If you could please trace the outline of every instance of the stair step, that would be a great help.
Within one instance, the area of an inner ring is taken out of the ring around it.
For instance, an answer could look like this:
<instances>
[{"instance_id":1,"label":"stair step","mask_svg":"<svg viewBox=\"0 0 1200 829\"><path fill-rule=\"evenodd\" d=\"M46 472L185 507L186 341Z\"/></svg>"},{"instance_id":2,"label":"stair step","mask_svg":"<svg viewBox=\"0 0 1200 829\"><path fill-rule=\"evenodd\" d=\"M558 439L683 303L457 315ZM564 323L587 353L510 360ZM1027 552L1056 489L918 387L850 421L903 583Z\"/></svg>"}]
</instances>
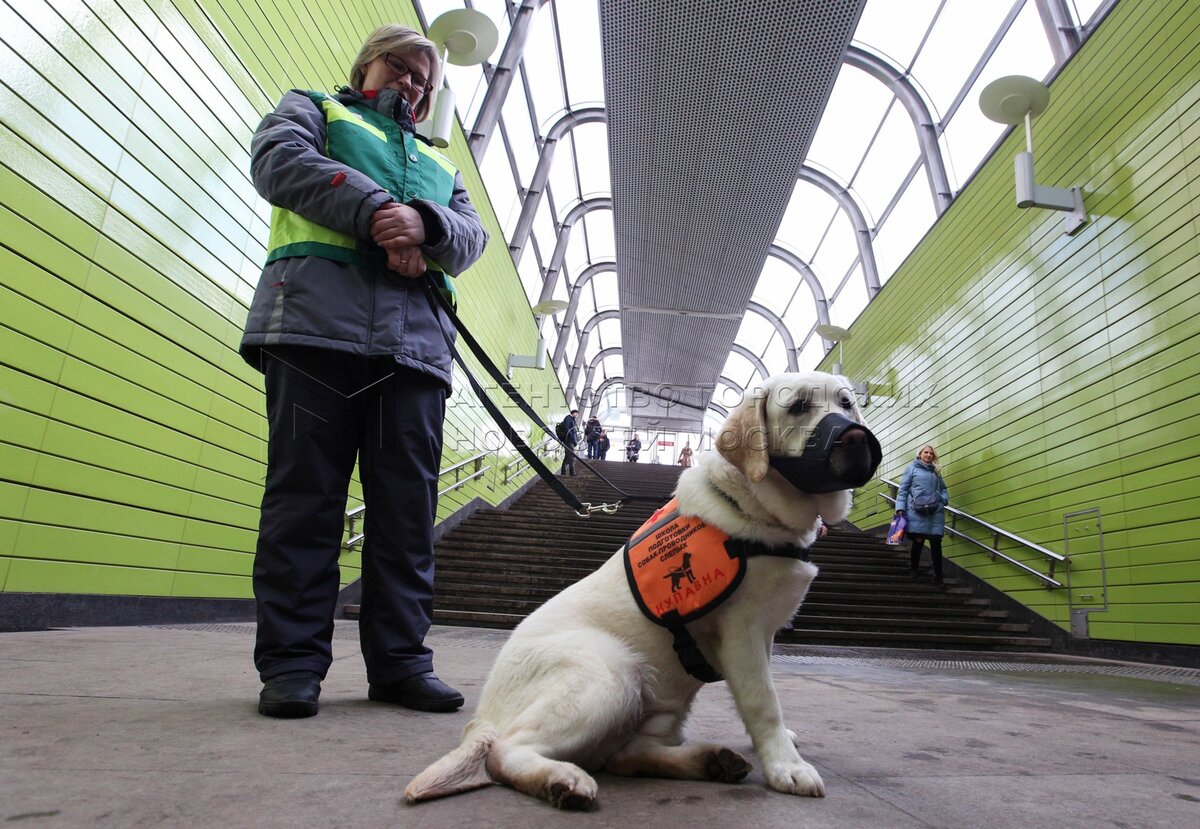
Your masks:
<instances>
[{"instance_id":1,"label":"stair step","mask_svg":"<svg viewBox=\"0 0 1200 829\"><path fill-rule=\"evenodd\" d=\"M994 621L973 619L950 619L899 617L879 615L861 616L805 615L803 607L792 625L800 624L807 628L836 629L859 629L866 628L886 630L909 629L919 632L950 631L969 633L977 633L989 631L1026 632L1029 626Z\"/></svg>"},{"instance_id":2,"label":"stair step","mask_svg":"<svg viewBox=\"0 0 1200 829\"><path fill-rule=\"evenodd\" d=\"M852 613L888 615L892 616L907 615L924 618L929 617L995 618L999 619L1008 618L1005 611L980 610L974 607L965 607L952 604L924 605L900 603L890 604L869 604L825 602L806 600L797 615L805 617L821 615L844 615Z\"/></svg>"},{"instance_id":3,"label":"stair step","mask_svg":"<svg viewBox=\"0 0 1200 829\"><path fill-rule=\"evenodd\" d=\"M808 644L827 643L836 644L851 643L859 645L867 644L903 648L920 648L924 647L987 650L997 648L1031 650L1044 650L1050 647L1050 640L1042 637L936 633L912 633L877 631L834 631L803 627L795 627L789 631L780 632L776 638L776 642L794 644Z\"/></svg>"}]
</instances>

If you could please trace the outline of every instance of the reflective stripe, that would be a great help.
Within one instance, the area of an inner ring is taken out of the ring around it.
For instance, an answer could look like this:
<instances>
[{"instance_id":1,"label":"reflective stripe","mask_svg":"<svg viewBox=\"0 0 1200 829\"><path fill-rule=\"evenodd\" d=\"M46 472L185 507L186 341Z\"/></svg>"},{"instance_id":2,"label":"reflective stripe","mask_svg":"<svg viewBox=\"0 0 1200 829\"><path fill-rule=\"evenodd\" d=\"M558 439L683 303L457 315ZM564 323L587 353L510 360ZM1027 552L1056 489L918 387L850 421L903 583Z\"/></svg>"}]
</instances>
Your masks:
<instances>
[{"instance_id":1,"label":"reflective stripe","mask_svg":"<svg viewBox=\"0 0 1200 829\"><path fill-rule=\"evenodd\" d=\"M276 206L272 211L268 248L267 263L291 256L316 255L346 262L357 261L357 242L356 238L311 221L289 210Z\"/></svg>"},{"instance_id":2,"label":"reflective stripe","mask_svg":"<svg viewBox=\"0 0 1200 829\"><path fill-rule=\"evenodd\" d=\"M414 142L419 152L435 161L446 172L453 178L458 172L457 167L445 156L432 147L429 146L420 141Z\"/></svg>"},{"instance_id":3,"label":"reflective stripe","mask_svg":"<svg viewBox=\"0 0 1200 829\"><path fill-rule=\"evenodd\" d=\"M363 117L349 109L339 102L326 96L321 102L327 124L338 122L345 122L363 129L380 140L387 142L389 138L383 131L365 121Z\"/></svg>"}]
</instances>

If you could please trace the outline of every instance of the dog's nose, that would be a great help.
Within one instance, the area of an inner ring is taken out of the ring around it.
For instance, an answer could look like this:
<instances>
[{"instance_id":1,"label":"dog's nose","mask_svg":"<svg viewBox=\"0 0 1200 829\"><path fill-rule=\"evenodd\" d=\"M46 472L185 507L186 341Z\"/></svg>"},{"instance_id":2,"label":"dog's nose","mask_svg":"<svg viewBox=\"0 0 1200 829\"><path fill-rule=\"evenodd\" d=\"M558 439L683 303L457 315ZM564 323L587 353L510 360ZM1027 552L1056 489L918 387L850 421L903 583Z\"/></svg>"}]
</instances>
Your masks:
<instances>
[{"instance_id":1,"label":"dog's nose","mask_svg":"<svg viewBox=\"0 0 1200 829\"><path fill-rule=\"evenodd\" d=\"M846 429L842 434L839 441L844 444L861 444L866 443L868 439L868 435L865 429L859 426L853 426Z\"/></svg>"}]
</instances>

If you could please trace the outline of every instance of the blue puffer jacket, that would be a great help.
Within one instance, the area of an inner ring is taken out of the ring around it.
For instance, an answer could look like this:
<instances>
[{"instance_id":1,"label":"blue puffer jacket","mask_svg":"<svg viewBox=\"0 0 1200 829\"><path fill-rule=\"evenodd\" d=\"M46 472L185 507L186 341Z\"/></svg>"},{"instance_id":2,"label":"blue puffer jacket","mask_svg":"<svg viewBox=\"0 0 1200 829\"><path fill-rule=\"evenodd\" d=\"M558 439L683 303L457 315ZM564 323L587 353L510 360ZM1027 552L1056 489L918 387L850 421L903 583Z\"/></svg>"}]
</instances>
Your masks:
<instances>
[{"instance_id":1,"label":"blue puffer jacket","mask_svg":"<svg viewBox=\"0 0 1200 829\"><path fill-rule=\"evenodd\" d=\"M933 536L940 536L944 535L945 507L949 502L948 491L944 481L933 466L917 459L908 466L904 473L899 487L896 504L896 509L905 513L907 524L906 533ZM937 495L939 506L935 512L922 514L908 507L916 497L929 494Z\"/></svg>"}]
</instances>

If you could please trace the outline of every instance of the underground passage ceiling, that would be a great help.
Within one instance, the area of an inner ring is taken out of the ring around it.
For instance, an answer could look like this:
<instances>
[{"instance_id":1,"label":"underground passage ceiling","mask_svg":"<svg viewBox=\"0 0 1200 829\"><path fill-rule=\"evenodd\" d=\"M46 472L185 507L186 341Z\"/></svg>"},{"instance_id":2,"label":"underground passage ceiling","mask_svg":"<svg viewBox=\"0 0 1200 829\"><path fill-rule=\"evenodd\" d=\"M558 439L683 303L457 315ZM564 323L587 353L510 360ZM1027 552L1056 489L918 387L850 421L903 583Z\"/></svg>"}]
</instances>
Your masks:
<instances>
[{"instance_id":1,"label":"underground passage ceiling","mask_svg":"<svg viewBox=\"0 0 1200 829\"><path fill-rule=\"evenodd\" d=\"M528 25L523 51L495 128L475 155L532 305L549 296L571 304L541 322L547 350L568 393L620 430L701 435L767 373L812 368L834 344L815 330L823 321L847 329L1001 139L1006 128L983 117L976 102L982 88L997 77L1018 73L1048 80L1111 8L1115 0L778 0L681 2L677 0L417 0L424 22L465 5L487 14L500 30L500 45L485 65L447 68L464 130L476 124L491 79L510 69L500 62L510 33ZM521 217L543 148L553 144L553 159L531 220Z\"/></svg>"}]
</instances>

